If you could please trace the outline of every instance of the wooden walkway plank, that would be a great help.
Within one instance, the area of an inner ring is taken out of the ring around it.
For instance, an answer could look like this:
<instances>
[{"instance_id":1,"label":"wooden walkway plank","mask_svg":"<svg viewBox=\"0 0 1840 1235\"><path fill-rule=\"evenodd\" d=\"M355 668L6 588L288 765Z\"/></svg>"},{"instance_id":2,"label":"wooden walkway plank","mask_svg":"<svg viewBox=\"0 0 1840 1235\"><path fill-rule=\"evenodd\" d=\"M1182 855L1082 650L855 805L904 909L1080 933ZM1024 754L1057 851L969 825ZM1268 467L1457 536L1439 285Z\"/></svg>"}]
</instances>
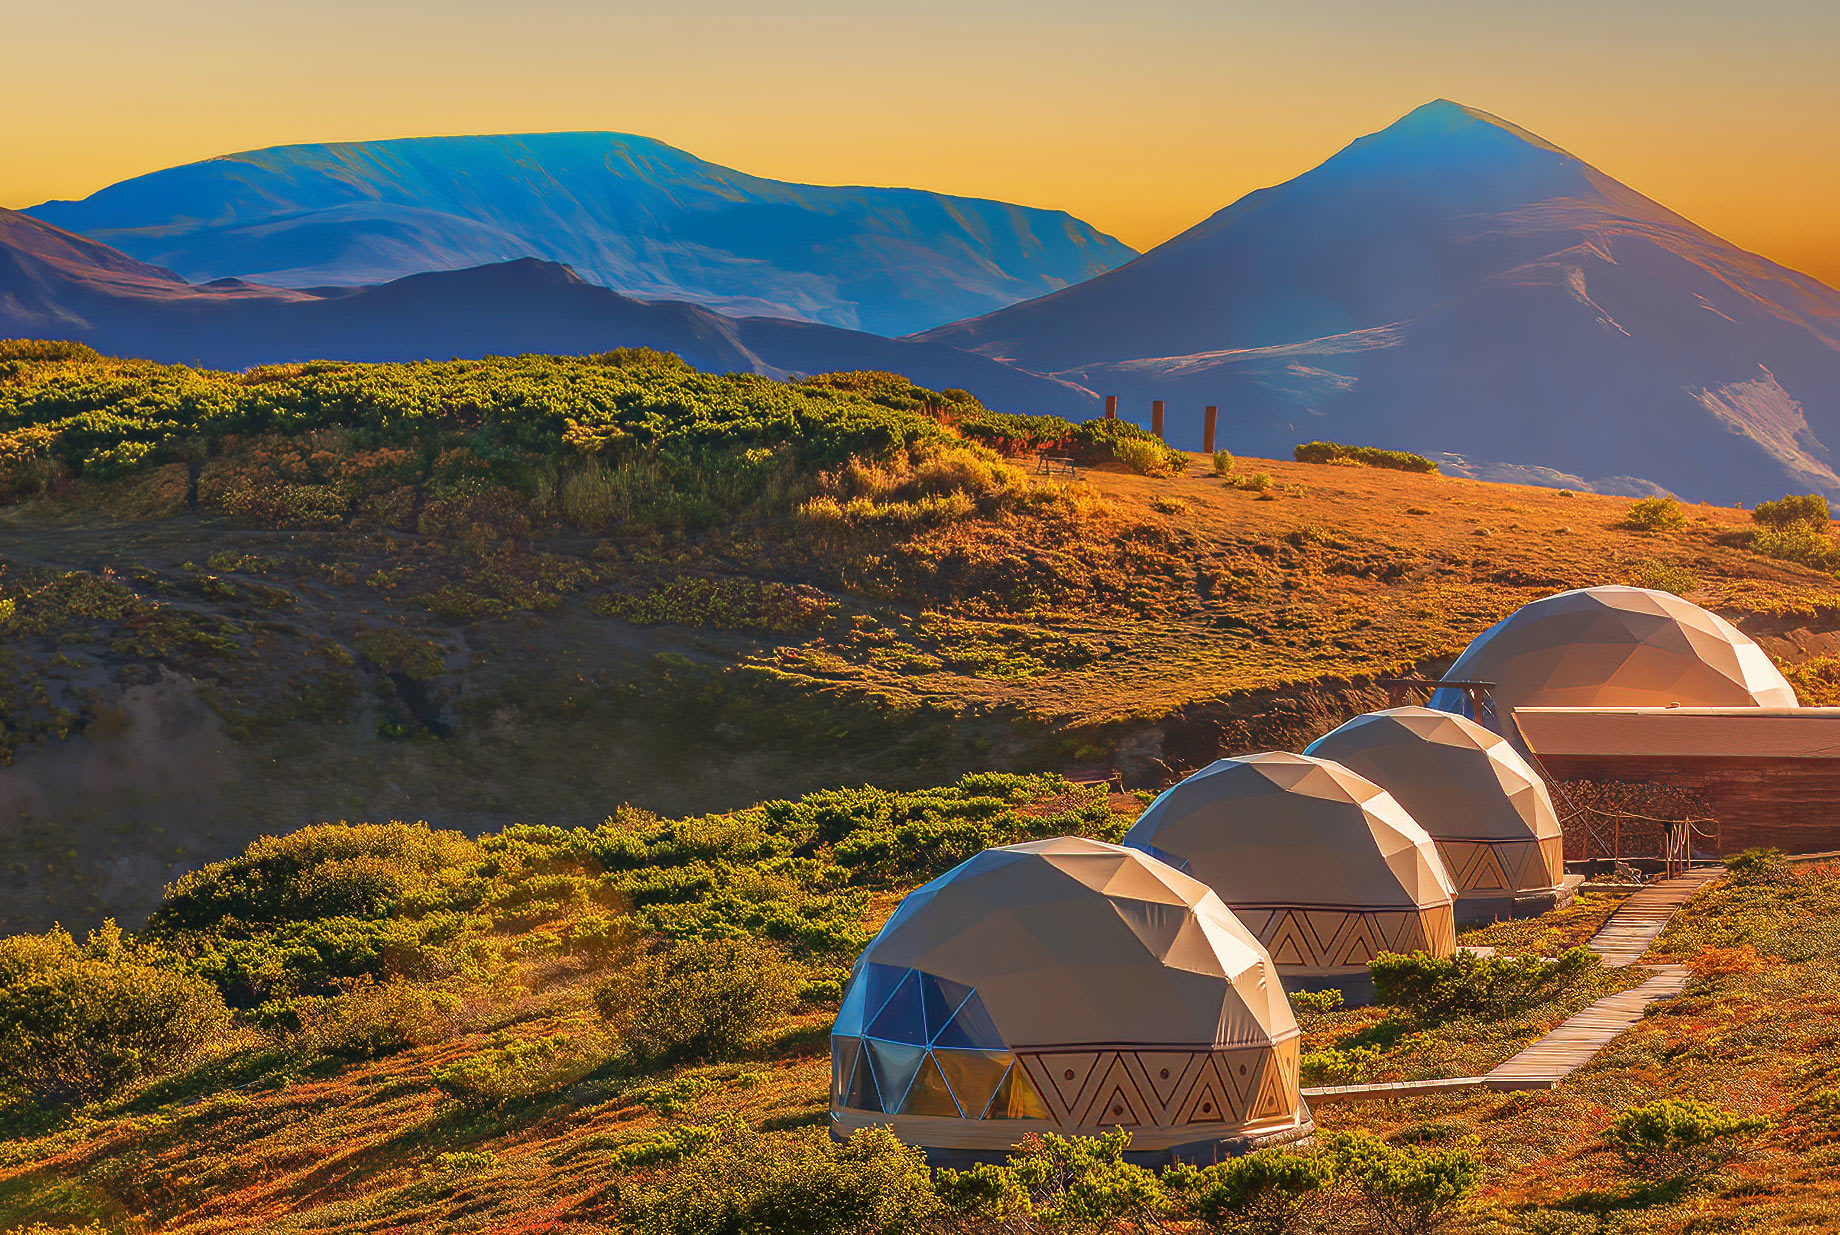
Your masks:
<instances>
[{"instance_id":1,"label":"wooden walkway plank","mask_svg":"<svg viewBox=\"0 0 1840 1235\"><path fill-rule=\"evenodd\" d=\"M1586 945L1601 956L1608 967L1621 967L1638 962L1675 912L1700 890L1723 875L1723 867L1709 867L1689 871L1683 875L1649 884L1627 897Z\"/></svg>"},{"instance_id":2,"label":"wooden walkway plank","mask_svg":"<svg viewBox=\"0 0 1840 1235\"><path fill-rule=\"evenodd\" d=\"M1634 988L1596 1001L1487 1074L1481 1082L1491 1089L1551 1089L1562 1079L1594 1058L1605 1046L1640 1020L1651 1003L1680 994L1691 976L1684 966L1651 967L1655 975Z\"/></svg>"}]
</instances>

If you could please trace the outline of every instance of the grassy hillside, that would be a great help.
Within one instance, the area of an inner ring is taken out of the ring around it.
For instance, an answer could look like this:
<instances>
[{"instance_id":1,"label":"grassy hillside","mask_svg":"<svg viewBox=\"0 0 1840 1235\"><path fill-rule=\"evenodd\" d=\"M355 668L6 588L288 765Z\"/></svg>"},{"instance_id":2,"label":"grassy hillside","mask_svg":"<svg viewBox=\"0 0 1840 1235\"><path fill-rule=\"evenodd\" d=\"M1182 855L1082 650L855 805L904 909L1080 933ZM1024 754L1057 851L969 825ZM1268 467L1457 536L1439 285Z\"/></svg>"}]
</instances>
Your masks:
<instances>
[{"instance_id":1,"label":"grassy hillside","mask_svg":"<svg viewBox=\"0 0 1840 1235\"><path fill-rule=\"evenodd\" d=\"M1840 604L1825 532L1760 553L1748 512L1689 506L1678 529L1630 528L1630 501L1363 467L1239 460L1227 475L1112 426L992 415L958 392L927 392L888 374L833 375L798 384L698 373L655 353L380 366L314 364L227 374L99 358L69 347L11 345L0 357L0 817L0 927L91 926L109 912L138 923L173 877L262 835L324 820L403 818L479 832L517 822L591 826L621 802L682 816L840 784L922 787L985 768L1122 774L1131 786L1154 786L1224 750L1297 744L1378 698L1372 676L1445 663L1477 632L1527 599L1558 588L1603 582L1656 581L1734 618L1821 691ZM1033 475L1030 447L1052 437L1096 464L1076 479Z\"/></svg>"}]
</instances>

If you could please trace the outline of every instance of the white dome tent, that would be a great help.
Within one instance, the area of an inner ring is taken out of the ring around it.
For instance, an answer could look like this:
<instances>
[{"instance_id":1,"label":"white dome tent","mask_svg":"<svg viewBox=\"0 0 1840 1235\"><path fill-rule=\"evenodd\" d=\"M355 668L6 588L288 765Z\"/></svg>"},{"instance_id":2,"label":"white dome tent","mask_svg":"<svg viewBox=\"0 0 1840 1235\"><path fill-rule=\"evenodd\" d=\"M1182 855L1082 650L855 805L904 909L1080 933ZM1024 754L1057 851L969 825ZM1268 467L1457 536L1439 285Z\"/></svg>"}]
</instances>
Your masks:
<instances>
[{"instance_id":1,"label":"white dome tent","mask_svg":"<svg viewBox=\"0 0 1840 1235\"><path fill-rule=\"evenodd\" d=\"M987 850L907 896L855 965L833 1033L832 1133L841 1138L862 1127L886 1126L940 1163L1004 1155L1029 1132L1094 1135L1120 1126L1132 1131L1135 1161L1201 1160L1303 1135L1311 1125L1298 1088L1299 1031L1270 957L1254 937L1205 885L1136 850L1076 837Z\"/></svg>"},{"instance_id":2,"label":"white dome tent","mask_svg":"<svg viewBox=\"0 0 1840 1235\"><path fill-rule=\"evenodd\" d=\"M1761 648L1724 619L1669 593L1626 586L1603 586L1563 592L1531 602L1475 638L1443 677L1450 682L1489 682L1493 714L1477 716L1470 695L1450 686L1433 693L1431 707L1474 719L1520 743L1507 718L1512 709L1532 707L1797 707L1796 693Z\"/></svg>"},{"instance_id":3,"label":"white dome tent","mask_svg":"<svg viewBox=\"0 0 1840 1235\"><path fill-rule=\"evenodd\" d=\"M1385 788L1432 838L1457 890L1456 917L1461 924L1541 912L1570 897L1565 888L1563 834L1545 782L1506 739L1466 718L1428 708L1407 706L1359 715L1310 745L1304 754L1336 761Z\"/></svg>"},{"instance_id":4,"label":"white dome tent","mask_svg":"<svg viewBox=\"0 0 1840 1235\"><path fill-rule=\"evenodd\" d=\"M1365 965L1382 952L1451 954L1455 951L1454 888L1429 835L1383 788L1338 764L1304 755L1275 752L1219 760L1162 793L1126 834L1125 843L1156 855L1208 884L1269 950L1287 984L1303 987L1339 986L1352 1001L1372 991Z\"/></svg>"}]
</instances>

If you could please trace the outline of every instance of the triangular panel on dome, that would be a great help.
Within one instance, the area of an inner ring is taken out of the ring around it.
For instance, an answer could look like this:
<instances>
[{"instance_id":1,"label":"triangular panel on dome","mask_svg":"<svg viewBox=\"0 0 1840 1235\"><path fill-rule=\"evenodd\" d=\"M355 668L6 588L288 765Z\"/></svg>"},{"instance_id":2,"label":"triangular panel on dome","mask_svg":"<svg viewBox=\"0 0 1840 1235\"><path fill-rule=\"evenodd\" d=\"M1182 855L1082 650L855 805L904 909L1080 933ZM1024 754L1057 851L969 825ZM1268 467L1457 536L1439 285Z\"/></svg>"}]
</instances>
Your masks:
<instances>
[{"instance_id":1,"label":"triangular panel on dome","mask_svg":"<svg viewBox=\"0 0 1840 1235\"><path fill-rule=\"evenodd\" d=\"M901 1107L901 1113L913 1115L955 1117L963 1115L934 1055L928 1054L920 1065L907 1091Z\"/></svg>"},{"instance_id":2,"label":"triangular panel on dome","mask_svg":"<svg viewBox=\"0 0 1840 1235\"><path fill-rule=\"evenodd\" d=\"M1014 1059L1008 1052L995 1051L941 1050L934 1052L934 1057L962 1111L970 1118L982 1117Z\"/></svg>"},{"instance_id":3,"label":"triangular panel on dome","mask_svg":"<svg viewBox=\"0 0 1840 1235\"><path fill-rule=\"evenodd\" d=\"M927 1054L926 1049L920 1046L866 1039L867 1053L873 1069L875 1083L884 1110L894 1111L900 1110L908 1089Z\"/></svg>"},{"instance_id":4,"label":"triangular panel on dome","mask_svg":"<svg viewBox=\"0 0 1840 1235\"><path fill-rule=\"evenodd\" d=\"M1046 1103L1027 1074L1019 1064L1012 1064L1000 1082L984 1117L994 1119L1052 1119Z\"/></svg>"}]
</instances>

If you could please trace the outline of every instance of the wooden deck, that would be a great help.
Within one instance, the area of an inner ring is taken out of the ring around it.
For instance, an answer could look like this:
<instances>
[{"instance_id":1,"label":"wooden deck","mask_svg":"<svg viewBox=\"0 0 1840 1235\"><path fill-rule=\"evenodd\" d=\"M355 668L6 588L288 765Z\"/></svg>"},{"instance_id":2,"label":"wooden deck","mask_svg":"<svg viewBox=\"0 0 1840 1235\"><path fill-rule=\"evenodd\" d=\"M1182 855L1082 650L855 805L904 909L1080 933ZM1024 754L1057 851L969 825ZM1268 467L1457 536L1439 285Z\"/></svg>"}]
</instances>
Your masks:
<instances>
[{"instance_id":1,"label":"wooden deck","mask_svg":"<svg viewBox=\"0 0 1840 1235\"><path fill-rule=\"evenodd\" d=\"M1468 1090L1505 1090L1550 1089L1597 1055L1606 1045L1637 1022L1651 1003L1679 994L1691 977L1684 965L1642 966L1654 975L1633 988L1594 1002L1484 1076L1303 1088L1302 1093L1311 1104L1410 1097ZM1604 957L1606 966L1626 967L1640 960L1673 913L1695 893L1724 873L1721 868L1708 868L1652 884L1633 894L1616 910L1587 945Z\"/></svg>"}]
</instances>

